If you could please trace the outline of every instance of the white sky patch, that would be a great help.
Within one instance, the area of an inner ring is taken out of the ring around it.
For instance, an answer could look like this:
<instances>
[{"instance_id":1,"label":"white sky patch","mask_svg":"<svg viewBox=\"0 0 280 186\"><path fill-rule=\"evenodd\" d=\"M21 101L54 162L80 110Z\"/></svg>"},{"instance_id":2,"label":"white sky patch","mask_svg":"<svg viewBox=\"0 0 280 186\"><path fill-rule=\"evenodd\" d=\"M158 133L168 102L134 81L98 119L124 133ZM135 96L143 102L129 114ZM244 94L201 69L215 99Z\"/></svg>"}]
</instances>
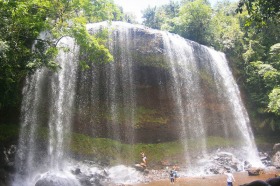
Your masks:
<instances>
[{"instance_id":1,"label":"white sky patch","mask_svg":"<svg viewBox=\"0 0 280 186\"><path fill-rule=\"evenodd\" d=\"M114 0L115 3L120 6L123 7L124 12L130 13L135 15L137 19L137 20L140 24L142 21L142 11L148 7L149 6L151 7L164 5L165 4L169 4L170 0ZM212 6L216 4L218 1L222 1L220 0L209 0ZM238 1L236 0L230 0L233 1ZM181 0L176 0L179 1Z\"/></svg>"},{"instance_id":2,"label":"white sky patch","mask_svg":"<svg viewBox=\"0 0 280 186\"><path fill-rule=\"evenodd\" d=\"M122 7L123 7L124 12L126 12L134 14L136 17L138 22L141 22L142 20L142 11L148 7L148 6L152 7L156 6L160 6L164 4L167 4L171 1L169 0L114 0L114 2Z\"/></svg>"}]
</instances>

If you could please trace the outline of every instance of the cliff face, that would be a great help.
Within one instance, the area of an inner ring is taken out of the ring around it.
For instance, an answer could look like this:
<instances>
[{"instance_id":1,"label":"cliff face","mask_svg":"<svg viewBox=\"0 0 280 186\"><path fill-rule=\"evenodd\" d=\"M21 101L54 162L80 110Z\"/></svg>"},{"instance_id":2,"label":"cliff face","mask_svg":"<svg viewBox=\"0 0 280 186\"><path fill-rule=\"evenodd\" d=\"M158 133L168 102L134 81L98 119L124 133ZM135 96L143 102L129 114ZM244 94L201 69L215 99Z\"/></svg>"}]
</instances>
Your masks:
<instances>
[{"instance_id":1,"label":"cliff face","mask_svg":"<svg viewBox=\"0 0 280 186\"><path fill-rule=\"evenodd\" d=\"M187 41L190 48L190 53L183 52L183 58L190 58L187 63L197 64L195 68L191 65L181 66L171 61L176 61L185 60L178 58L178 55L171 59L169 54L171 49L167 47L162 32L156 31L142 27L132 27L129 25L122 25L122 27L113 26L110 36L108 40L108 45L114 57L114 62L107 64L92 65L91 69L86 71L79 71L78 76L76 102L74 120L74 130L79 132L98 137L107 137L120 140L126 142L137 142L152 143L175 140L181 137L182 128L178 127L182 122L180 118L185 117L183 122L189 125L196 125L198 121L197 117L203 117L203 121L206 128L205 130L208 135L219 135L223 136L223 124L221 120L228 120L227 126L231 127L230 123L232 117L229 106L226 102L219 98L217 86L222 86L220 82L216 80L208 63L211 58L203 46L193 42ZM183 110L178 107L177 95L181 96L180 103ZM196 81L191 85L186 81L191 81L194 76ZM96 27L88 29L92 33L96 32ZM196 99L194 94L199 94L200 99ZM193 109L192 114L188 113L188 109ZM182 112L182 116L178 118L178 112ZM195 116L195 114L201 115L202 112L203 116ZM192 134L191 127L188 132ZM223 114L226 112L230 113L227 115ZM176 53L181 51L171 51ZM185 73L189 73L186 77ZM174 76L174 71L177 71Z\"/></svg>"}]
</instances>

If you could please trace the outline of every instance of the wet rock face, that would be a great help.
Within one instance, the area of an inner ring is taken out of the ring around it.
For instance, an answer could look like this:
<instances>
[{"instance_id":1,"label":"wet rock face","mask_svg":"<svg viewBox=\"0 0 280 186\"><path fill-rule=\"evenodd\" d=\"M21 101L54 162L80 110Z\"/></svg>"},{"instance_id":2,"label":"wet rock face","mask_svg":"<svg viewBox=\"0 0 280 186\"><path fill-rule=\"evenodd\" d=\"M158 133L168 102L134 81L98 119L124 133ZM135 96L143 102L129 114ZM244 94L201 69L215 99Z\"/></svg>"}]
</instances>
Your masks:
<instances>
[{"instance_id":1,"label":"wet rock face","mask_svg":"<svg viewBox=\"0 0 280 186\"><path fill-rule=\"evenodd\" d=\"M198 76L195 85L184 87L188 78L181 74L186 74L180 66L172 67L173 60L181 61L177 55L171 60L168 56L168 48L164 42L163 33L148 28L133 26L126 26L118 28L118 25L114 25L110 37L110 50L114 57L114 62L110 64L93 65L91 69L86 72L79 72L77 92L76 109L74 119L74 129L78 132L99 137L112 138L128 143L132 141L136 143L157 143L178 140L180 131L179 123L181 122L178 116L179 111L176 107L176 95L173 94L177 90L182 91L182 105L191 105L192 97L187 97L185 90L190 90L199 84L200 88L199 94L203 94L204 98L200 103L194 103L200 108L192 108L203 110L203 118L208 135L223 135L224 132L221 120L227 120L227 124L230 131L232 126L231 123L233 119L228 105L222 101L218 101L216 84L220 83L213 80L213 76L207 66L211 57L205 53L204 48L200 45L193 42L189 42L190 51L193 51L193 57L188 53L182 55L189 57L199 68L198 72L191 67L187 66L190 76ZM174 87L175 83L172 74L172 68L177 68L182 77L179 83L181 87ZM185 124L193 124L197 123L197 118L190 116L186 116ZM93 33L96 32L92 27L88 32ZM121 131L117 135L112 132L117 130ZM237 134L229 132L230 137ZM132 138L129 133L133 133ZM94 79L94 83L90 81Z\"/></svg>"},{"instance_id":2,"label":"wet rock face","mask_svg":"<svg viewBox=\"0 0 280 186\"><path fill-rule=\"evenodd\" d=\"M79 86L77 92L77 105L81 105L81 109L77 110L74 119L74 129L79 132L100 137L111 138L125 142L130 144L132 137L135 142L153 143L169 141L178 139L178 130L174 124L173 102L171 92L168 84L170 84L170 73L167 68L169 64L167 63L163 44L162 35L158 32L154 32L147 28L142 28L134 27L124 31L123 28L117 29L112 28L111 45L111 52L114 57L114 62L111 64L94 65L89 72L81 72L78 81ZM117 130L120 131L118 135L112 133ZM128 133L134 133L134 137L129 136ZM94 29L90 29L89 32L94 34ZM97 81L93 83L89 81L93 79ZM131 65L130 69L126 68Z\"/></svg>"}]
</instances>

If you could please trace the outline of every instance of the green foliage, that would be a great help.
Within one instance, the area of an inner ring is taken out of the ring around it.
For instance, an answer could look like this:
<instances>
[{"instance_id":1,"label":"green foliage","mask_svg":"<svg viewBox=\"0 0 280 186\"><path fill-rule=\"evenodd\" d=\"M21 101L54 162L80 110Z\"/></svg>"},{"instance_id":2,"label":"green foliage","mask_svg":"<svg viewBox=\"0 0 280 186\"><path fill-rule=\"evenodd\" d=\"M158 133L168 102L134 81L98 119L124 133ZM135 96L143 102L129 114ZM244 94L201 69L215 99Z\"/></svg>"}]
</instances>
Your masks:
<instances>
[{"instance_id":1,"label":"green foliage","mask_svg":"<svg viewBox=\"0 0 280 186\"><path fill-rule=\"evenodd\" d=\"M115 6L111 0L83 0L63 1L41 0L28 0L12 1L0 0L0 60L0 107L17 104L19 100L20 88L20 83L27 74L35 70L44 66L54 70L59 70L59 65L54 60L58 52L57 44L64 36L72 36L81 47L82 50L88 52L86 57L89 61L96 62L105 62L112 61L112 56L104 45L104 41L102 41L96 37L89 35L86 30L86 23L108 20L116 20L120 19L120 10ZM39 33L48 33L46 37L39 37ZM81 61L86 59L84 57Z\"/></svg>"},{"instance_id":2,"label":"green foliage","mask_svg":"<svg viewBox=\"0 0 280 186\"><path fill-rule=\"evenodd\" d=\"M262 60L264 56L263 55L265 51L264 45L263 47L260 43L260 41L256 40L249 40L248 46L244 46L246 47L245 50L247 50L243 55L244 61L246 62L250 62L255 61Z\"/></svg>"},{"instance_id":3,"label":"green foliage","mask_svg":"<svg viewBox=\"0 0 280 186\"><path fill-rule=\"evenodd\" d=\"M89 61L94 62L105 63L113 61L113 56L110 54L109 49L106 48L105 45L96 38L88 33L85 27L85 25L77 23L74 27L73 27L71 35L72 36L76 39L76 41L80 48L80 53L83 58L83 61ZM82 55L85 54L86 56Z\"/></svg>"},{"instance_id":4,"label":"green foliage","mask_svg":"<svg viewBox=\"0 0 280 186\"><path fill-rule=\"evenodd\" d=\"M277 114L278 115L280 115L280 88L274 88L270 94L269 93L269 97L270 103L269 101L268 107L270 111Z\"/></svg>"},{"instance_id":5,"label":"green foliage","mask_svg":"<svg viewBox=\"0 0 280 186\"><path fill-rule=\"evenodd\" d=\"M257 22L258 26L262 26L266 24L267 21L271 21L271 20L275 21L280 18L280 1L278 0L240 0L236 11L242 13L243 11L244 5L250 16L248 20L247 21L247 25L249 25Z\"/></svg>"},{"instance_id":6,"label":"green foliage","mask_svg":"<svg viewBox=\"0 0 280 186\"><path fill-rule=\"evenodd\" d=\"M183 153L183 147L178 142L174 142L155 144L133 144L135 145L128 144L124 144L120 142L114 140L103 138L93 138L85 135L74 133L72 138L71 147L71 152L76 155L90 159L92 158L107 162L112 165L118 162L122 161L126 164L133 164L140 160L140 152L144 151L147 154L149 163L158 162L165 158L172 156L179 153Z\"/></svg>"},{"instance_id":7,"label":"green foliage","mask_svg":"<svg viewBox=\"0 0 280 186\"><path fill-rule=\"evenodd\" d=\"M19 130L18 126L14 125L10 125L4 124L6 125L0 125L0 141L3 145L3 142L7 142L10 141L15 140L17 139L19 134Z\"/></svg>"},{"instance_id":8,"label":"green foliage","mask_svg":"<svg viewBox=\"0 0 280 186\"><path fill-rule=\"evenodd\" d=\"M151 28L158 29L160 29L160 20L159 20L160 18L156 16L156 9L157 11L156 7L150 7L150 6L144 10L143 13L143 24Z\"/></svg>"},{"instance_id":9,"label":"green foliage","mask_svg":"<svg viewBox=\"0 0 280 186\"><path fill-rule=\"evenodd\" d=\"M193 1L184 1L180 4L171 0L169 4L158 7L153 8L149 7L143 12L143 17L144 19L143 24L147 26L152 28L166 30L171 32L176 33L188 39L198 42L202 44L207 44L211 43L212 34L211 29L211 22L212 10L210 5L207 1L203 0L197 0Z\"/></svg>"},{"instance_id":10,"label":"green foliage","mask_svg":"<svg viewBox=\"0 0 280 186\"><path fill-rule=\"evenodd\" d=\"M278 43L276 44L271 46L269 52L269 57L268 59L270 64L274 66L275 68L280 69L280 43Z\"/></svg>"},{"instance_id":11,"label":"green foliage","mask_svg":"<svg viewBox=\"0 0 280 186\"><path fill-rule=\"evenodd\" d=\"M197 1L189 2L185 3L180 9L180 11L178 19L178 25L173 29L176 29L172 31L176 31L178 28L178 33L182 36L191 40L197 41L198 42L202 44L206 44L210 43L210 39L211 35L209 24L210 26L211 20L212 10L210 5L203 0L195 0Z\"/></svg>"},{"instance_id":12,"label":"green foliage","mask_svg":"<svg viewBox=\"0 0 280 186\"><path fill-rule=\"evenodd\" d=\"M244 49L242 57L244 61L242 69L242 75L245 79L244 83L249 96L249 102L256 115L254 116L259 119L259 123L258 127L263 128L265 127L274 130L279 129L278 115L277 106L277 91L273 91L279 87L279 64L277 54L279 39L279 16L275 16L279 13L279 9L277 11L277 6L279 7L279 2L278 4L273 1L269 2L260 0L245 0L239 2L237 12L247 12L241 8L245 5L248 10L249 17L240 21L242 27L241 28L244 33L243 47ZM275 14L266 14L265 11L271 11L269 10L276 11Z\"/></svg>"},{"instance_id":13,"label":"green foliage","mask_svg":"<svg viewBox=\"0 0 280 186\"><path fill-rule=\"evenodd\" d=\"M279 109L279 104L278 106L279 99L280 99L278 95L279 91L280 73L279 64L280 60L279 55L280 51L279 48L280 44L274 44L270 49L268 55L268 57L266 62L256 61L258 62L251 62L250 66L254 67L255 75L255 76L250 75L250 79L252 79L251 84L255 85L260 83L254 80L259 79L261 83L265 89L265 91L261 91L263 92L258 95L261 95L266 98L263 102L267 106L266 110L275 114L278 115L280 114ZM254 77L256 78L251 78Z\"/></svg>"},{"instance_id":14,"label":"green foliage","mask_svg":"<svg viewBox=\"0 0 280 186\"><path fill-rule=\"evenodd\" d=\"M212 18L211 25L211 30L213 33L213 37L211 42L210 42L212 46L215 46L215 48L222 51L232 55L232 56L237 54L241 52L242 48L242 46L241 46L244 35L240 27L240 22L239 20L245 15L236 15L235 11L236 5L237 4L231 3L227 2L229 1L225 1L217 4L214 14Z\"/></svg>"},{"instance_id":15,"label":"green foliage","mask_svg":"<svg viewBox=\"0 0 280 186\"><path fill-rule=\"evenodd\" d=\"M137 19L135 15L131 13L124 13L122 20L122 21L134 24L137 24L138 23L136 19Z\"/></svg>"},{"instance_id":16,"label":"green foliage","mask_svg":"<svg viewBox=\"0 0 280 186\"><path fill-rule=\"evenodd\" d=\"M269 53L269 57L268 59L270 64L268 70L264 71L263 73L263 77L268 83L266 84L272 84L270 85L274 87L269 95L269 102L268 107L269 111L274 113L279 116L280 114L280 90L279 86L280 78L280 43L274 44L276 45L271 46Z\"/></svg>"},{"instance_id":17,"label":"green foliage","mask_svg":"<svg viewBox=\"0 0 280 186\"><path fill-rule=\"evenodd\" d=\"M109 163L111 165L121 162L125 164L131 164L138 163L140 160L140 152L144 152L147 156L148 160L148 165L150 166L158 164L159 162L167 160L174 164L181 160L176 158L184 157L184 149L183 145L178 141L168 142L164 143L150 144L145 144L141 143L135 144L125 144L114 140L103 138L95 138L81 134L73 133L71 145L70 149L72 153L80 157L85 157L88 159L95 159ZM236 147L238 144L230 139L226 139L221 137L212 136L207 139L207 147L212 149L225 147ZM188 142L189 152L196 153L199 148L196 140L192 140L186 139Z\"/></svg>"},{"instance_id":18,"label":"green foliage","mask_svg":"<svg viewBox=\"0 0 280 186\"><path fill-rule=\"evenodd\" d=\"M173 19L179 16L179 9L180 5L178 2L174 1L170 1L169 4L163 5L159 7L149 7L143 11L143 20L144 18L143 24L147 26L155 29L159 29L166 30L170 31L173 26Z\"/></svg>"}]
</instances>

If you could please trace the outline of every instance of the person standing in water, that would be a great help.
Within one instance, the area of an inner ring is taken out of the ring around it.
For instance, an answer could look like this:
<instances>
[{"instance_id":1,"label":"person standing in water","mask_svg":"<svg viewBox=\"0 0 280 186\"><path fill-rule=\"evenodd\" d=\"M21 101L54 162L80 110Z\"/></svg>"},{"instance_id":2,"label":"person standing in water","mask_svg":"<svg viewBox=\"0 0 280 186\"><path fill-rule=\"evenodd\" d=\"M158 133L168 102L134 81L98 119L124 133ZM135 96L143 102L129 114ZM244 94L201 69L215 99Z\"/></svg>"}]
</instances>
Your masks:
<instances>
[{"instance_id":1,"label":"person standing in water","mask_svg":"<svg viewBox=\"0 0 280 186\"><path fill-rule=\"evenodd\" d=\"M175 180L175 171L174 170L170 170L169 176L170 174L170 180L171 184L174 184Z\"/></svg>"},{"instance_id":2,"label":"person standing in water","mask_svg":"<svg viewBox=\"0 0 280 186\"><path fill-rule=\"evenodd\" d=\"M176 165L174 165L172 169L172 170L174 174L174 181L175 183L178 177L178 173L177 172L178 166Z\"/></svg>"}]
</instances>

